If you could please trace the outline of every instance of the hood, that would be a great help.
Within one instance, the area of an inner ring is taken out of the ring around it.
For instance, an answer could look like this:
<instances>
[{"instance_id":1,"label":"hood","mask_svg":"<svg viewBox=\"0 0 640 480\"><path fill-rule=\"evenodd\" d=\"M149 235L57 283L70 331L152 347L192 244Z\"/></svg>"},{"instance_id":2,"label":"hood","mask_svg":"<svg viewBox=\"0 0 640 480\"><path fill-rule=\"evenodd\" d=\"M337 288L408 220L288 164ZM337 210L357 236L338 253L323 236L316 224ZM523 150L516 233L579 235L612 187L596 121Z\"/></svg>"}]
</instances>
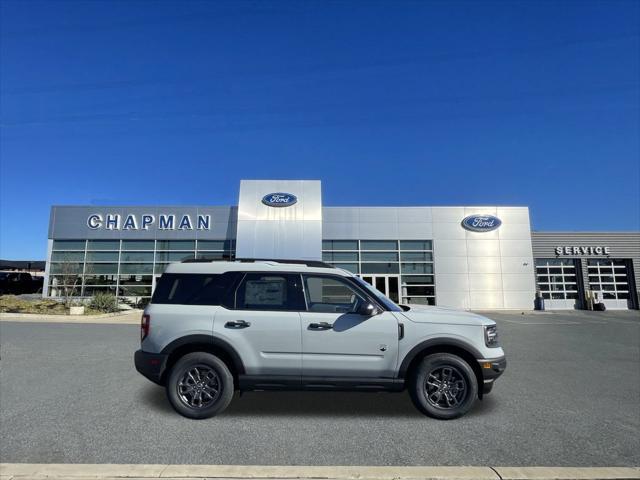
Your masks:
<instances>
[{"instance_id":1,"label":"hood","mask_svg":"<svg viewBox=\"0 0 640 480\"><path fill-rule=\"evenodd\" d=\"M488 318L471 312L444 307L417 305L411 305L410 310L402 313L407 318L411 321L418 323L439 323L448 324L471 325L492 325L496 323Z\"/></svg>"}]
</instances>

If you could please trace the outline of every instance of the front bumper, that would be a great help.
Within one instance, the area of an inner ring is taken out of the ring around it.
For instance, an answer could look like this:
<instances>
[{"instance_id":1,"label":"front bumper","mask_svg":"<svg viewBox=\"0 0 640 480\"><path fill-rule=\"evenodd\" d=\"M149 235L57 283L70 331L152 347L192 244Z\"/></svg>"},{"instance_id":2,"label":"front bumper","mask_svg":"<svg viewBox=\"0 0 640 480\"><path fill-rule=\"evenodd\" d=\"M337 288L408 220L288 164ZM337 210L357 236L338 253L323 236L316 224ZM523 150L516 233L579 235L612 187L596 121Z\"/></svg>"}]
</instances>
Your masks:
<instances>
[{"instance_id":1,"label":"front bumper","mask_svg":"<svg viewBox=\"0 0 640 480\"><path fill-rule=\"evenodd\" d=\"M155 383L162 385L162 380L166 365L168 355L144 352L141 350L137 350L134 355L134 362L136 370L148 379Z\"/></svg>"},{"instance_id":2,"label":"front bumper","mask_svg":"<svg viewBox=\"0 0 640 480\"><path fill-rule=\"evenodd\" d=\"M506 357L502 356L502 357L490 359L478 359L478 361L483 378L483 384L481 388L482 394L487 394L492 390L495 380L504 373L507 365Z\"/></svg>"}]
</instances>

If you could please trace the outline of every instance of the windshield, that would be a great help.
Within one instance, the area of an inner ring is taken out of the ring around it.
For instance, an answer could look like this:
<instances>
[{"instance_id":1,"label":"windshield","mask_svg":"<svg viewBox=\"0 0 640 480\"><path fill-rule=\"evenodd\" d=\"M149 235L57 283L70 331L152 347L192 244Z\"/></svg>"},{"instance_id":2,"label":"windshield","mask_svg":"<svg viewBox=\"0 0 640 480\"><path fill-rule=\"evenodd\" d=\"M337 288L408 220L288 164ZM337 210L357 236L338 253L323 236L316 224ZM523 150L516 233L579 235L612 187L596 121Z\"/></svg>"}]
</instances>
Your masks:
<instances>
[{"instance_id":1,"label":"windshield","mask_svg":"<svg viewBox=\"0 0 640 480\"><path fill-rule=\"evenodd\" d=\"M372 295L383 305L390 311L402 311L404 310L387 297L368 283L360 278L361 277L354 276L354 278L358 284L364 288L368 292Z\"/></svg>"}]
</instances>

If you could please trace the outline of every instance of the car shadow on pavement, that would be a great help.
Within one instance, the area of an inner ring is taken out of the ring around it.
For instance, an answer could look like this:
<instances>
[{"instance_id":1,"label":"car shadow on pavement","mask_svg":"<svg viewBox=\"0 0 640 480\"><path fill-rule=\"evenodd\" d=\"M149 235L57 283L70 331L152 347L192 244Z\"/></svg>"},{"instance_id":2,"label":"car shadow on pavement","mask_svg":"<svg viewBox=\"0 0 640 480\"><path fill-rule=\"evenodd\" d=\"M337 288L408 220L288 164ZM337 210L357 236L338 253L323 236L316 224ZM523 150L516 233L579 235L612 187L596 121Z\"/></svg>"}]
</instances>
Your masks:
<instances>
[{"instance_id":1,"label":"car shadow on pavement","mask_svg":"<svg viewBox=\"0 0 640 480\"><path fill-rule=\"evenodd\" d=\"M325 392L247 392L242 394L236 393L230 405L222 415L226 417L264 416L320 416L341 417L368 416L375 417L379 416L414 419L428 418L415 408L406 392L396 393ZM176 414L167 399L164 388L151 385L142 390L142 400L145 406L162 413ZM465 417L473 417L491 412L495 405L489 396L478 402Z\"/></svg>"}]
</instances>

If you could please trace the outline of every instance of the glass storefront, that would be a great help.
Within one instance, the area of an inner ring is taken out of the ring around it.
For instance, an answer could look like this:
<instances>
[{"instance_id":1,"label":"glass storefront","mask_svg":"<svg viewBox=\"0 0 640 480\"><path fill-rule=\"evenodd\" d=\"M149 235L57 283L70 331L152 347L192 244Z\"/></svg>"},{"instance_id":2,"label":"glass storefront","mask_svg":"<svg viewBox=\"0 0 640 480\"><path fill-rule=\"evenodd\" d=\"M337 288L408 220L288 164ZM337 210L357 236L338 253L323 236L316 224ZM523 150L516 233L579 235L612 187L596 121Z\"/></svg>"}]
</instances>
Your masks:
<instances>
[{"instance_id":1,"label":"glass storefront","mask_svg":"<svg viewBox=\"0 0 640 480\"><path fill-rule=\"evenodd\" d=\"M64 291L73 291L72 296L85 297L101 292L111 293L120 297L143 299L151 296L155 278L165 270L169 262L198 258L209 258L214 259L233 258L235 251L235 242L231 240L205 241L186 240L54 240L51 257L49 283L49 296L57 297L65 295Z\"/></svg>"},{"instance_id":2,"label":"glass storefront","mask_svg":"<svg viewBox=\"0 0 640 480\"><path fill-rule=\"evenodd\" d=\"M322 260L335 266L355 273L393 300L400 303L435 305L435 284L432 240L322 240Z\"/></svg>"}]
</instances>

